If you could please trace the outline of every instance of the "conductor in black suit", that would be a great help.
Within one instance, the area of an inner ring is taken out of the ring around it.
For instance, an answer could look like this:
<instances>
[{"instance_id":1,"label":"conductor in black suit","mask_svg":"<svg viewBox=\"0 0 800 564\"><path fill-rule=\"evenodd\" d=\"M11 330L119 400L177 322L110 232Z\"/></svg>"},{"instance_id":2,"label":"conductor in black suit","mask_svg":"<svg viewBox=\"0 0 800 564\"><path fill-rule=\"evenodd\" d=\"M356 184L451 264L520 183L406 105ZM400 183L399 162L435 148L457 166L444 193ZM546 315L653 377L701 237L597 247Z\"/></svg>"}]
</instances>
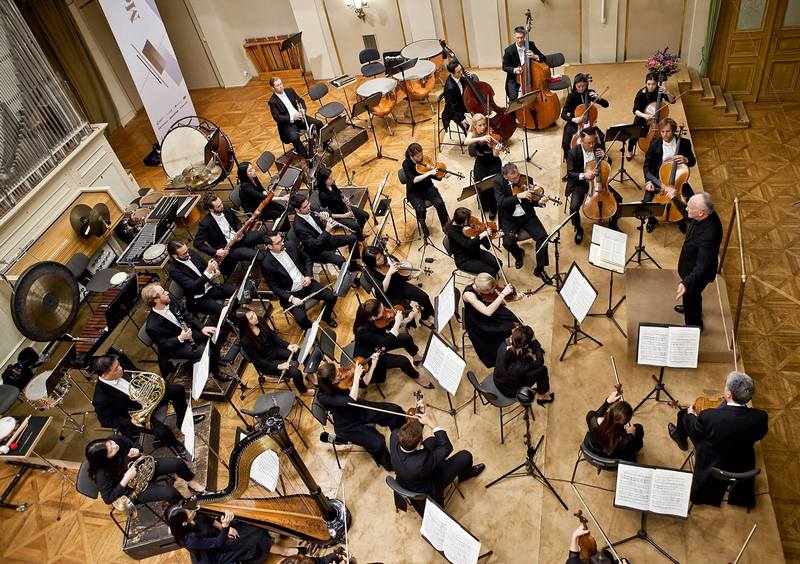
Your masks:
<instances>
[{"instance_id":1,"label":"conductor in black suit","mask_svg":"<svg viewBox=\"0 0 800 564\"><path fill-rule=\"evenodd\" d=\"M411 418L399 429L393 431L390 440L391 461L399 484L410 491L425 494L441 505L444 505L444 492L448 485L456 478L463 482L481 474L485 468L484 464L473 465L473 456L469 451L463 450L452 456L453 447L445 431L437 426L429 410L419 416L419 420ZM423 424L430 427L434 435L422 441ZM424 511L424 502L413 501L413 505L421 516Z\"/></svg>"},{"instance_id":2,"label":"conductor in black suit","mask_svg":"<svg viewBox=\"0 0 800 564\"><path fill-rule=\"evenodd\" d=\"M717 408L705 409L698 416L692 407L678 412L676 424L668 423L669 435L683 451L688 449L687 438L691 438L695 452L694 475L691 493L691 501L696 504L720 505L725 494L726 482L711 477L712 468L733 472L748 472L756 467L754 443L762 439L768 433L768 415L765 411L747 407L754 394L754 384L749 376L741 372L731 372L727 377L724 390L725 401ZM754 480L739 481L731 490L729 496L729 504L751 507L755 505Z\"/></svg>"},{"instance_id":3,"label":"conductor in black suit","mask_svg":"<svg viewBox=\"0 0 800 564\"><path fill-rule=\"evenodd\" d=\"M467 129L467 122L465 117L466 109L463 100L463 96L464 90L467 86L463 67L456 59L448 63L447 68L449 75L445 82L443 91L445 104L441 117L441 120L447 130L451 121L455 122L462 130L466 135Z\"/></svg>"},{"instance_id":4,"label":"conductor in black suit","mask_svg":"<svg viewBox=\"0 0 800 564\"><path fill-rule=\"evenodd\" d=\"M295 245L286 242L282 234L269 231L265 236L268 251L261 264L262 273L266 282L284 309L293 306L290 312L302 330L306 330L312 325L307 315L302 298L318 292L314 298L324 302L325 315L323 319L330 327L335 328L337 324L332 317L337 298L333 292L312 278L313 263L309 256Z\"/></svg>"},{"instance_id":5,"label":"conductor in black suit","mask_svg":"<svg viewBox=\"0 0 800 564\"><path fill-rule=\"evenodd\" d=\"M168 245L168 249L171 259L168 269L169 277L180 286L184 293L187 309L194 314L206 314L218 317L223 308L222 301L232 296L236 289L231 285L218 283L214 279L220 269L215 259L206 261L197 253L180 240L171 240Z\"/></svg>"},{"instance_id":6,"label":"conductor in black suit","mask_svg":"<svg viewBox=\"0 0 800 564\"><path fill-rule=\"evenodd\" d=\"M323 263L330 263L340 267L344 264L345 259L340 253L336 252L338 248L343 247L354 250L356 259L359 255L357 243L359 238L354 234L333 234L332 232L336 227L335 222L330 219L323 221L318 211L312 211L308 197L304 193L296 192L290 198L290 207L295 210L295 216L293 222L293 228L297 238L301 241L304 250L314 262Z\"/></svg>"},{"instance_id":7,"label":"conductor in black suit","mask_svg":"<svg viewBox=\"0 0 800 564\"><path fill-rule=\"evenodd\" d=\"M280 139L284 143L289 143L293 145L297 154L305 159L310 158L307 149L300 139L301 132L306 131L306 125L315 127L315 134L318 138L323 122L308 115L303 118L306 108L304 100L291 88L284 88L282 81L279 77L272 76L269 81L273 91L268 103L271 114L277 125Z\"/></svg>"},{"instance_id":8,"label":"conductor in black suit","mask_svg":"<svg viewBox=\"0 0 800 564\"><path fill-rule=\"evenodd\" d=\"M522 72L522 66L525 62L525 56L533 60L545 62L545 55L536 46L534 42L528 41L527 51L525 48L525 41L526 29L522 26L517 26L514 30L514 36L515 42L504 50L502 61L502 68L506 73L506 92L509 100L513 100L517 99L519 90L519 84L516 79Z\"/></svg>"},{"instance_id":9,"label":"conductor in black suit","mask_svg":"<svg viewBox=\"0 0 800 564\"><path fill-rule=\"evenodd\" d=\"M669 189L666 193L688 221L688 228L678 261L678 272L681 279L677 289L676 300L683 298L683 304L675 306L675 311L684 315L685 325L703 328L702 311L702 293L705 287L716 278L718 264L718 255L723 233L721 221L714 209L714 203L709 193L704 192L693 195L686 204L676 194L674 189Z\"/></svg>"},{"instance_id":10,"label":"conductor in black suit","mask_svg":"<svg viewBox=\"0 0 800 564\"><path fill-rule=\"evenodd\" d=\"M194 242L195 248L215 259L220 266L221 271L225 274L232 272L236 261L251 261L260 253L256 246L263 241L263 232L251 230L239 236L238 232L242 226L242 222L231 208L223 204L222 200L212 192L205 197L203 204L208 213L199 223ZM234 241L229 250L224 249L230 241Z\"/></svg>"}]
</instances>

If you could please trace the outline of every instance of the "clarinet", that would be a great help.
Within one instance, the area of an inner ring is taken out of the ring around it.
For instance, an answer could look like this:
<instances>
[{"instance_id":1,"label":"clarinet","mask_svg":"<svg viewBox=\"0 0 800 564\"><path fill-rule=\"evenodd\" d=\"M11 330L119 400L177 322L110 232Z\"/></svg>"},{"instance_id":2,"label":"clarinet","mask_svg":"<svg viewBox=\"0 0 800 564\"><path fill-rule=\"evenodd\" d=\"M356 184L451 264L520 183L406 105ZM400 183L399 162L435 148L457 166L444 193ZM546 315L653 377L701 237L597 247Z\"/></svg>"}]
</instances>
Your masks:
<instances>
[{"instance_id":1,"label":"clarinet","mask_svg":"<svg viewBox=\"0 0 800 564\"><path fill-rule=\"evenodd\" d=\"M331 217L328 212L322 213L312 210L311 211L312 215L317 218L324 222L331 221L335 226L344 230L350 233L355 233L355 230Z\"/></svg>"},{"instance_id":2,"label":"clarinet","mask_svg":"<svg viewBox=\"0 0 800 564\"><path fill-rule=\"evenodd\" d=\"M181 326L182 331L190 330L190 329L183 316L179 308L174 311L174 313ZM191 345L192 350L195 351L199 348L191 335L191 330L190 335L189 341Z\"/></svg>"}]
</instances>

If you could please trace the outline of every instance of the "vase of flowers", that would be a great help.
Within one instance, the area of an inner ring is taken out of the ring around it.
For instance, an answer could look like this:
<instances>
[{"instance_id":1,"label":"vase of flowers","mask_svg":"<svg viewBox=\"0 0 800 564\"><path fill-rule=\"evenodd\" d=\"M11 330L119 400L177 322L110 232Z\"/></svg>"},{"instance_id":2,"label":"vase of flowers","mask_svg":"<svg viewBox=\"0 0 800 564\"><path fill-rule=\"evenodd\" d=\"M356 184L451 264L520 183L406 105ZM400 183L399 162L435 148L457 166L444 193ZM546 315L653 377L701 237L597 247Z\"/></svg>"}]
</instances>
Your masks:
<instances>
[{"instance_id":1,"label":"vase of flowers","mask_svg":"<svg viewBox=\"0 0 800 564\"><path fill-rule=\"evenodd\" d=\"M653 72L660 76L665 80L671 75L676 73L680 70L679 65L680 58L675 54L669 52L669 48L665 47L664 51L655 51L652 56L647 59L646 66L649 72Z\"/></svg>"}]
</instances>

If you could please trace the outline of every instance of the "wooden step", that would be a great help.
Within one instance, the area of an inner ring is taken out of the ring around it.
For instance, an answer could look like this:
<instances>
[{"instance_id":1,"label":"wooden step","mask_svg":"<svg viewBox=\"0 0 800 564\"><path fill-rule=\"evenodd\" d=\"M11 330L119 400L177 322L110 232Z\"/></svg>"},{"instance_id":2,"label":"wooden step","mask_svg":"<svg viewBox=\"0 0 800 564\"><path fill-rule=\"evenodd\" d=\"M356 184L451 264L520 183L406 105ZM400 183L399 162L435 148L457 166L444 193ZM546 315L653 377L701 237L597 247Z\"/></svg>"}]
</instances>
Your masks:
<instances>
[{"instance_id":1,"label":"wooden step","mask_svg":"<svg viewBox=\"0 0 800 564\"><path fill-rule=\"evenodd\" d=\"M702 85L701 80L699 73L696 69L692 67L688 67L688 72L690 79L691 86L690 89L692 91L699 91L704 89Z\"/></svg>"},{"instance_id":2,"label":"wooden step","mask_svg":"<svg viewBox=\"0 0 800 564\"><path fill-rule=\"evenodd\" d=\"M725 115L733 115L737 114L737 110L735 101L732 95L728 93L724 93L725 105Z\"/></svg>"},{"instance_id":3,"label":"wooden step","mask_svg":"<svg viewBox=\"0 0 800 564\"><path fill-rule=\"evenodd\" d=\"M702 94L701 99L706 100L713 100L714 98L712 87L710 81L707 77L703 77L701 80L702 89L703 93Z\"/></svg>"},{"instance_id":4,"label":"wooden step","mask_svg":"<svg viewBox=\"0 0 800 564\"><path fill-rule=\"evenodd\" d=\"M713 107L721 109L725 108L726 104L722 90L719 85L714 84L712 87L712 91L714 99L713 103Z\"/></svg>"},{"instance_id":5,"label":"wooden step","mask_svg":"<svg viewBox=\"0 0 800 564\"><path fill-rule=\"evenodd\" d=\"M744 127L750 127L750 120L743 102L736 100L735 104L737 112L737 123L742 125Z\"/></svg>"}]
</instances>

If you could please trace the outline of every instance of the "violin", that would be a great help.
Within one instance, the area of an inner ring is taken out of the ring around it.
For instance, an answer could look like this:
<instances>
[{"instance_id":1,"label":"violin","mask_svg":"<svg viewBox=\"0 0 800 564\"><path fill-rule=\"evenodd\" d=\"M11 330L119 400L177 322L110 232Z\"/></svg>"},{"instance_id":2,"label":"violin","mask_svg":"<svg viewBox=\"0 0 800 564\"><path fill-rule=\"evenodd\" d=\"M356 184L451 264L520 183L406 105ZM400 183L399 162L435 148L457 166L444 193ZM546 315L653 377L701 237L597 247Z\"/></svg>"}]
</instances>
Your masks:
<instances>
[{"instance_id":1,"label":"violin","mask_svg":"<svg viewBox=\"0 0 800 564\"><path fill-rule=\"evenodd\" d=\"M703 396L699 396L695 400L692 405L694 412L699 415L704 410L718 408L721 404L725 402L725 398L721 396L720 397L712 398ZM668 402L671 407L678 409L688 409L689 406L680 404L677 400Z\"/></svg>"},{"instance_id":2,"label":"violin","mask_svg":"<svg viewBox=\"0 0 800 564\"><path fill-rule=\"evenodd\" d=\"M561 112L561 106L558 96L550 90L549 86L552 76L550 67L546 62L534 60L526 57L524 61L521 61L522 73L517 77L520 84L520 96L532 93L537 93L530 108L517 110L516 116L522 126L527 128L540 130L549 127L557 120ZM527 9L526 14L525 50L529 49L529 36L532 23L531 10Z\"/></svg>"},{"instance_id":3,"label":"violin","mask_svg":"<svg viewBox=\"0 0 800 564\"><path fill-rule=\"evenodd\" d=\"M534 291L529 289L521 292L515 290L503 298L506 303L517 301L527 296L533 295ZM503 288L496 288L490 292L485 294L479 292L481 298L487 305L495 302L501 294Z\"/></svg>"},{"instance_id":4,"label":"violin","mask_svg":"<svg viewBox=\"0 0 800 564\"><path fill-rule=\"evenodd\" d=\"M525 192L529 192L532 196L531 201L538 202L546 195L543 187L535 183L533 179L524 175L520 175L519 179L516 183L512 184L512 193L516 195ZM559 205L562 203L558 197L552 196L548 196L549 199Z\"/></svg>"},{"instance_id":5,"label":"violin","mask_svg":"<svg viewBox=\"0 0 800 564\"><path fill-rule=\"evenodd\" d=\"M410 416L415 417L424 413L425 411L425 405L423 400L423 396L421 391L415 391L413 394L415 401L415 406L411 408L407 409L406 413Z\"/></svg>"},{"instance_id":6,"label":"violin","mask_svg":"<svg viewBox=\"0 0 800 564\"><path fill-rule=\"evenodd\" d=\"M506 153L510 153L510 148L504 145L502 141L502 136L487 125L487 131L484 133L490 137L491 137L491 141L481 141L480 143L488 144L493 147L498 146L501 152Z\"/></svg>"},{"instance_id":7,"label":"violin","mask_svg":"<svg viewBox=\"0 0 800 564\"><path fill-rule=\"evenodd\" d=\"M395 317L398 312L404 315L407 313L403 305L396 305L391 308L384 308L383 314L372 322L378 328L385 328L393 324ZM415 302L411 302L411 311L415 311L415 315L419 310L419 305Z\"/></svg>"},{"instance_id":8,"label":"violin","mask_svg":"<svg viewBox=\"0 0 800 564\"><path fill-rule=\"evenodd\" d=\"M368 370L371 357L366 358L359 356L352 358L352 363L347 366L339 366L337 370L337 376L334 382L337 388L344 390L348 390L352 387L355 374L355 368L360 365L364 371ZM382 347L376 351L382 353L385 349Z\"/></svg>"},{"instance_id":9,"label":"violin","mask_svg":"<svg viewBox=\"0 0 800 564\"><path fill-rule=\"evenodd\" d=\"M591 557L598 551L597 543L593 536L589 533L578 537L578 545L580 549L580 557L581 561L588 562ZM574 515L581 523L584 529L588 531L588 520L583 515L582 510L578 510Z\"/></svg>"},{"instance_id":10,"label":"violin","mask_svg":"<svg viewBox=\"0 0 800 564\"><path fill-rule=\"evenodd\" d=\"M498 227L496 222L481 222L478 218L471 216L468 224L462 227L462 231L466 237L476 237L488 230L490 233L490 237L494 238L499 235Z\"/></svg>"},{"instance_id":11,"label":"violin","mask_svg":"<svg viewBox=\"0 0 800 564\"><path fill-rule=\"evenodd\" d=\"M690 174L690 168L684 163L678 164L674 159L663 162L660 166L659 173L660 181L658 184L660 188L653 198L653 203L663 203L668 204L664 214L660 219L665 222L677 222L683 219L683 214L665 193L664 187L671 186L675 188L677 194L682 196L682 189L684 184L688 181ZM685 128L682 125L675 134L677 139L675 156L678 156L682 137Z\"/></svg>"},{"instance_id":12,"label":"violin","mask_svg":"<svg viewBox=\"0 0 800 564\"><path fill-rule=\"evenodd\" d=\"M464 175L454 171L448 170L446 165L441 162L433 162L429 157L423 157L422 161L416 164L416 171L421 174L427 173L432 170L437 170L435 177L440 180L449 175L455 176L461 179L464 179Z\"/></svg>"},{"instance_id":13,"label":"violin","mask_svg":"<svg viewBox=\"0 0 800 564\"><path fill-rule=\"evenodd\" d=\"M414 267L411 263L406 261L402 262L398 261L395 256L385 255L387 261L385 264L377 267L378 271L385 275L392 264L396 265L397 272L404 277L410 277L416 272L424 273L426 275L431 275L433 271L428 267L418 268Z\"/></svg>"}]
</instances>

